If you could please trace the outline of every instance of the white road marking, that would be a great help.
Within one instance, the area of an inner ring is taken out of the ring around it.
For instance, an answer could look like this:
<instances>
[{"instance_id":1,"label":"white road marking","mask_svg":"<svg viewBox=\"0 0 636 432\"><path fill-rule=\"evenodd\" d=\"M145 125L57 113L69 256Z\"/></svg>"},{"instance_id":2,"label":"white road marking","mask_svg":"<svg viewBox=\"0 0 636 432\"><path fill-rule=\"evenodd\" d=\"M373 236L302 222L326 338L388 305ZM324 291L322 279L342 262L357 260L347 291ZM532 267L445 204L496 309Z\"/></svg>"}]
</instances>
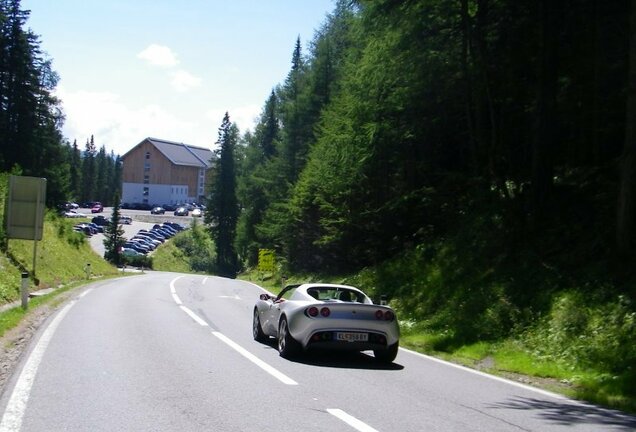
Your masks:
<instances>
[{"instance_id":1,"label":"white road marking","mask_svg":"<svg viewBox=\"0 0 636 432\"><path fill-rule=\"evenodd\" d=\"M511 385L549 397L562 400L571 400L562 395L544 390L528 385L513 381L493 375L450 362L430 356L407 349L403 348L399 348L401 350L426 359L467 372Z\"/></svg>"},{"instance_id":2,"label":"white road marking","mask_svg":"<svg viewBox=\"0 0 636 432\"><path fill-rule=\"evenodd\" d=\"M326 411L330 414L336 417L349 425L355 429L361 432L378 432L377 430L371 427L365 423L339 409L327 409Z\"/></svg>"},{"instance_id":3,"label":"white road marking","mask_svg":"<svg viewBox=\"0 0 636 432\"><path fill-rule=\"evenodd\" d=\"M202 285L203 285L207 282L208 278L209 277L204 277L202 281Z\"/></svg>"},{"instance_id":4,"label":"white road marking","mask_svg":"<svg viewBox=\"0 0 636 432\"><path fill-rule=\"evenodd\" d=\"M23 419L32 386L40 364L44 354L58 326L70 309L78 300L74 300L62 309L45 330L37 344L31 353L16 383L0 424L0 432L15 432L21 429ZM88 293L87 291L82 297Z\"/></svg>"},{"instance_id":5,"label":"white road marking","mask_svg":"<svg viewBox=\"0 0 636 432\"><path fill-rule=\"evenodd\" d=\"M180 305L179 305L181 309L185 312L196 322L202 326L208 326L208 323L206 322L188 308L186 306Z\"/></svg>"},{"instance_id":6,"label":"white road marking","mask_svg":"<svg viewBox=\"0 0 636 432\"><path fill-rule=\"evenodd\" d=\"M241 300L241 298L237 295L236 294L232 296L226 296L224 295L218 297L220 298L229 298L237 300Z\"/></svg>"},{"instance_id":7,"label":"white road marking","mask_svg":"<svg viewBox=\"0 0 636 432\"><path fill-rule=\"evenodd\" d=\"M290 385L298 385L298 383L281 372L266 363L239 345L223 334L217 331L212 331L212 334L246 358L259 367L285 384ZM178 306L196 322L202 326L209 326L205 321L188 308L182 304L176 293L176 289L174 283L183 276L180 276L171 281L170 288L172 295Z\"/></svg>"},{"instance_id":8,"label":"white road marking","mask_svg":"<svg viewBox=\"0 0 636 432\"><path fill-rule=\"evenodd\" d=\"M298 385L298 383L263 361L221 333L216 331L212 331L213 334L222 341L259 367L285 384L290 385Z\"/></svg>"},{"instance_id":9,"label":"white road marking","mask_svg":"<svg viewBox=\"0 0 636 432\"><path fill-rule=\"evenodd\" d=\"M176 289L174 284L176 281L185 276L179 276L171 281L170 285L170 289L172 296L175 301L177 305L182 305L182 303L180 299L176 293Z\"/></svg>"}]
</instances>

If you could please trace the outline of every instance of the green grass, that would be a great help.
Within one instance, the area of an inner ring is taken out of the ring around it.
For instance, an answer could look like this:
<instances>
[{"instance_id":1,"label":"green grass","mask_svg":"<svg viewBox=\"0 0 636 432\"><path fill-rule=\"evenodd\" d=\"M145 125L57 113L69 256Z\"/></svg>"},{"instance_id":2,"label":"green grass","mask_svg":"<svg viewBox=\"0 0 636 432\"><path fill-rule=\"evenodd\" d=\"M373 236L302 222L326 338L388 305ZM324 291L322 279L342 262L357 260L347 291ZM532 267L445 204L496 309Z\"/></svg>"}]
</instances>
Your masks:
<instances>
[{"instance_id":1,"label":"green grass","mask_svg":"<svg viewBox=\"0 0 636 432\"><path fill-rule=\"evenodd\" d=\"M49 212L46 218L44 226L43 239L37 243L37 247L35 275L36 279L30 278L30 290L54 287L86 279L86 265L90 264L92 277L97 277L118 275L117 269L94 252L82 234L74 232L71 227L79 221L60 218ZM5 303L12 302L18 299L21 282L21 272L26 271L33 275L33 261L34 241L9 239L7 253L0 253L0 299Z\"/></svg>"},{"instance_id":2,"label":"green grass","mask_svg":"<svg viewBox=\"0 0 636 432\"><path fill-rule=\"evenodd\" d=\"M191 272L191 269L189 259L180 248L179 248L172 242L168 242L156 249L152 256L152 265L154 270L185 273Z\"/></svg>"},{"instance_id":3,"label":"green grass","mask_svg":"<svg viewBox=\"0 0 636 432\"><path fill-rule=\"evenodd\" d=\"M495 342L484 342L455 346L447 350L441 351L436 348L449 346L447 334L407 329L403 334L400 342L403 347L492 374L526 382L538 387L574 398L630 412L636 412L636 402L631 395L633 376L613 375L533 356L519 340L511 339Z\"/></svg>"}]
</instances>

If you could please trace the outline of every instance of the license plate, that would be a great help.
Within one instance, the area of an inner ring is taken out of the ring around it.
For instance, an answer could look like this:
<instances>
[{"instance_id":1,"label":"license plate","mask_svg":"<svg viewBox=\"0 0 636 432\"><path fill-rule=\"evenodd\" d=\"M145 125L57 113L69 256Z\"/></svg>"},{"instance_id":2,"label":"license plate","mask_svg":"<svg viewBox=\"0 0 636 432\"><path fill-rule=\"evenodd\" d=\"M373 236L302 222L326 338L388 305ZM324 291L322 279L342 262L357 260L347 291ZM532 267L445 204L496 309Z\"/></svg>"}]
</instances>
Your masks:
<instances>
[{"instance_id":1,"label":"license plate","mask_svg":"<svg viewBox=\"0 0 636 432\"><path fill-rule=\"evenodd\" d=\"M364 342L368 341L368 333L359 333L343 332L339 332L337 333L336 334L336 340L340 341L355 342L361 341Z\"/></svg>"}]
</instances>

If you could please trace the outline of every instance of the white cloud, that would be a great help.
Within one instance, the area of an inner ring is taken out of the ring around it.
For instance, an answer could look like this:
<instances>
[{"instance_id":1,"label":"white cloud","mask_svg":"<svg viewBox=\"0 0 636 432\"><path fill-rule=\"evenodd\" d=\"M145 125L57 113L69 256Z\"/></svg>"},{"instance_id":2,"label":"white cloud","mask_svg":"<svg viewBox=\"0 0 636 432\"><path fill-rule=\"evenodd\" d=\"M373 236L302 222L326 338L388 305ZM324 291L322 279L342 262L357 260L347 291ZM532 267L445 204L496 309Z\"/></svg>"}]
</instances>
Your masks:
<instances>
[{"instance_id":1,"label":"white cloud","mask_svg":"<svg viewBox=\"0 0 636 432\"><path fill-rule=\"evenodd\" d=\"M57 95L62 101L66 119L63 132L66 138L72 141L76 139L79 147L83 149L87 139L93 134L98 150L103 144L109 153L111 149L116 154L123 155L145 138L152 137L186 143L197 146L211 147L213 143L213 130L209 124L201 126L192 121L185 120L157 105L148 105L135 109L126 106L118 94L103 92L90 92L86 91L68 92L58 86Z\"/></svg>"},{"instance_id":2,"label":"white cloud","mask_svg":"<svg viewBox=\"0 0 636 432\"><path fill-rule=\"evenodd\" d=\"M137 57L148 62L150 64L154 66L167 67L173 67L179 64L179 61L176 56L170 48L156 44L151 44L137 55Z\"/></svg>"},{"instance_id":3,"label":"white cloud","mask_svg":"<svg viewBox=\"0 0 636 432\"><path fill-rule=\"evenodd\" d=\"M184 70L178 70L172 74L172 79L171 84L177 91L181 92L185 92L200 86L202 82L201 78L195 76Z\"/></svg>"}]
</instances>

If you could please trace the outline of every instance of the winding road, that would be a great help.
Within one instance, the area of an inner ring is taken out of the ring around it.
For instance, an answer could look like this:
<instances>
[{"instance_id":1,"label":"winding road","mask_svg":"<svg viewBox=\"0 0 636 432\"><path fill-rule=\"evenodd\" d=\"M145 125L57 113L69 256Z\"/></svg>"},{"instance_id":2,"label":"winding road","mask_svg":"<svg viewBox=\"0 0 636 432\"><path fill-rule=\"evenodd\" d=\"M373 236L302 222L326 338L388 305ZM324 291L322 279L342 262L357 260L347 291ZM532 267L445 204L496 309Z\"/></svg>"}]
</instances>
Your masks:
<instances>
[{"instance_id":1,"label":"winding road","mask_svg":"<svg viewBox=\"0 0 636 432\"><path fill-rule=\"evenodd\" d=\"M78 291L38 332L0 398L0 431L286 431L554 431L635 431L636 417L573 401L561 396L485 375L402 349L393 365L383 366L374 361L372 354L305 354L293 362L279 357L273 343L261 344L251 338L252 307L262 288L246 282L206 276L158 272L92 283Z\"/></svg>"}]
</instances>

